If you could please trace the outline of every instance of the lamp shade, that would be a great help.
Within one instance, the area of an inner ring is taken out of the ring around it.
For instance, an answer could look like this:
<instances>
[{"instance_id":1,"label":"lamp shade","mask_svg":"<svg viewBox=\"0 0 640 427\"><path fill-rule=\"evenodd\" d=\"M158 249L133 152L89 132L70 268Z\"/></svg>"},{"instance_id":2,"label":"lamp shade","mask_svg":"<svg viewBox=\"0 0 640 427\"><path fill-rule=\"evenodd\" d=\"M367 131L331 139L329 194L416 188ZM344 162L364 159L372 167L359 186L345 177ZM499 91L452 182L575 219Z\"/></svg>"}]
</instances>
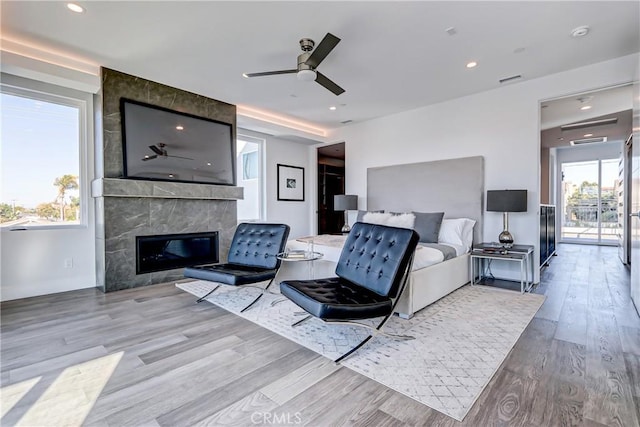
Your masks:
<instances>
[{"instance_id":1,"label":"lamp shade","mask_svg":"<svg viewBox=\"0 0 640 427\"><path fill-rule=\"evenodd\" d=\"M338 211L357 210L357 195L334 195L334 210Z\"/></svg>"},{"instance_id":2,"label":"lamp shade","mask_svg":"<svg viewBox=\"0 0 640 427\"><path fill-rule=\"evenodd\" d=\"M487 193L487 211L500 212L527 212L527 190L489 190Z\"/></svg>"}]
</instances>

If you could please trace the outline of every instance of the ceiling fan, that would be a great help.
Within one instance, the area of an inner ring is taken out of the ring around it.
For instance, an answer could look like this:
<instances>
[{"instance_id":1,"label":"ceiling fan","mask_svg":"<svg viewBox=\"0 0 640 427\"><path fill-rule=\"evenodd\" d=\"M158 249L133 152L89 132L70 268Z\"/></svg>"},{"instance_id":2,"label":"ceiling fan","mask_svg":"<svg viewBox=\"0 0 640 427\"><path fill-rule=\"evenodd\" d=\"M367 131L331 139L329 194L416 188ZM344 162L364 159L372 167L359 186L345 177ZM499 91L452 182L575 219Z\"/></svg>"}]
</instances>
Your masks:
<instances>
[{"instance_id":1,"label":"ceiling fan","mask_svg":"<svg viewBox=\"0 0 640 427\"><path fill-rule=\"evenodd\" d=\"M179 156L169 155L165 147L168 146L164 143L159 143L156 145L152 145L148 147L156 154L152 155L146 155L141 161L146 161L158 158L158 157L165 158L171 157L189 160L195 160L192 158Z\"/></svg>"},{"instance_id":2,"label":"ceiling fan","mask_svg":"<svg viewBox=\"0 0 640 427\"><path fill-rule=\"evenodd\" d=\"M304 38L299 41L303 53L297 57L297 68L295 69L253 73L243 73L246 78L283 74L291 74L296 73L299 80L306 81L315 81L336 95L342 94L345 90L343 89L320 72L316 70L318 66L335 47L339 43L341 39L328 32L322 40L314 50L315 43L312 39Z\"/></svg>"}]
</instances>

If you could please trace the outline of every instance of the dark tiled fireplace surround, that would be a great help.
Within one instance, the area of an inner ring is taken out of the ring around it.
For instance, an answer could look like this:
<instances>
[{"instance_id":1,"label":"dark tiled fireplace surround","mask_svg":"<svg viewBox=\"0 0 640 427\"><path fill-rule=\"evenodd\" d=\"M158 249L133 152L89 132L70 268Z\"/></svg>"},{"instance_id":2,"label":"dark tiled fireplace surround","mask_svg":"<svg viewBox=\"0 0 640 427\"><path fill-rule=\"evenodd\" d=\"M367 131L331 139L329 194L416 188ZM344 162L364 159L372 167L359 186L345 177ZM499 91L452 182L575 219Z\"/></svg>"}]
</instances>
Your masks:
<instances>
[{"instance_id":1,"label":"dark tiled fireplace surround","mask_svg":"<svg viewBox=\"0 0 640 427\"><path fill-rule=\"evenodd\" d=\"M136 274L136 237L140 236L217 231L219 239L219 251L222 262L228 250L236 225L236 200L243 198L243 188L239 187L198 184L130 180L122 179L100 179L93 182L92 192L97 205L97 283L99 288L106 292L166 282L183 278L181 269Z\"/></svg>"}]
</instances>

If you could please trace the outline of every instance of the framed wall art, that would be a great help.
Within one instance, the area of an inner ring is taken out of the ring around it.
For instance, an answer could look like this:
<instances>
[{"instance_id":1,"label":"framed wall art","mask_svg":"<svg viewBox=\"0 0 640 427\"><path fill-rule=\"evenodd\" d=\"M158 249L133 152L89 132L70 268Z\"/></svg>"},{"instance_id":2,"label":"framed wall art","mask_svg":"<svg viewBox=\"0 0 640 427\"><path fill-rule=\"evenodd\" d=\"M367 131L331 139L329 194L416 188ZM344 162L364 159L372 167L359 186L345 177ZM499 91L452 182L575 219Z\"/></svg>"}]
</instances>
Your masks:
<instances>
[{"instance_id":1,"label":"framed wall art","mask_svg":"<svg viewBox=\"0 0 640 427\"><path fill-rule=\"evenodd\" d=\"M304 201L304 168L300 167L280 164L277 164L277 200L282 201Z\"/></svg>"}]
</instances>

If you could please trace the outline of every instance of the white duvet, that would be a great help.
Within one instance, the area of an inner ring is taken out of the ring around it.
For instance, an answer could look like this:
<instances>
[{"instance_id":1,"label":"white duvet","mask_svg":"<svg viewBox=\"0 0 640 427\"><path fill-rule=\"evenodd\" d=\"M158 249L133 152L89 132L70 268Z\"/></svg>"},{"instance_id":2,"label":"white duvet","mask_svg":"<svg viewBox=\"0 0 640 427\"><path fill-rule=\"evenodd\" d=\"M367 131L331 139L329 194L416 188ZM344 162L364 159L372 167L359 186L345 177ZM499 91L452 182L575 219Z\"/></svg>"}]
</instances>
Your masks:
<instances>
[{"instance_id":1,"label":"white duvet","mask_svg":"<svg viewBox=\"0 0 640 427\"><path fill-rule=\"evenodd\" d=\"M346 236L346 235L335 236L331 235L321 235L290 240L287 243L287 250L311 250L322 253L324 260L338 262ZM442 252L433 248L419 245L414 257L412 272L444 261L444 256ZM450 244L445 245L455 248L457 257L465 253L464 248L461 246Z\"/></svg>"}]
</instances>

